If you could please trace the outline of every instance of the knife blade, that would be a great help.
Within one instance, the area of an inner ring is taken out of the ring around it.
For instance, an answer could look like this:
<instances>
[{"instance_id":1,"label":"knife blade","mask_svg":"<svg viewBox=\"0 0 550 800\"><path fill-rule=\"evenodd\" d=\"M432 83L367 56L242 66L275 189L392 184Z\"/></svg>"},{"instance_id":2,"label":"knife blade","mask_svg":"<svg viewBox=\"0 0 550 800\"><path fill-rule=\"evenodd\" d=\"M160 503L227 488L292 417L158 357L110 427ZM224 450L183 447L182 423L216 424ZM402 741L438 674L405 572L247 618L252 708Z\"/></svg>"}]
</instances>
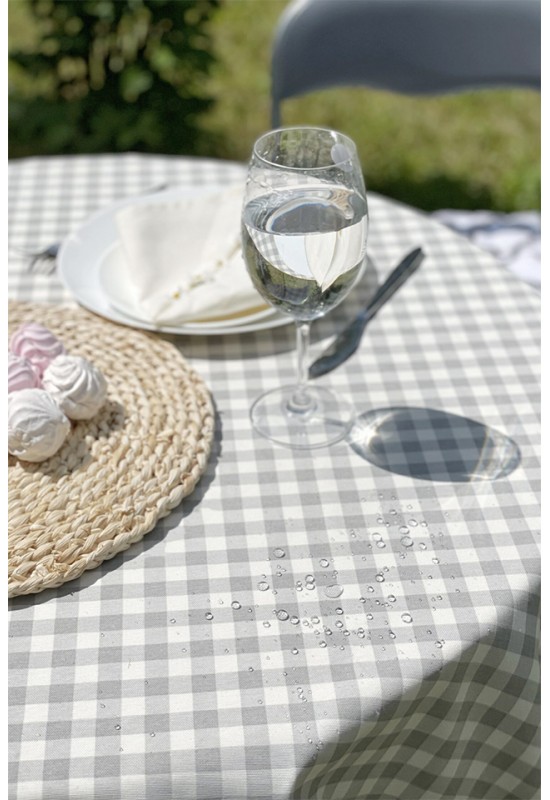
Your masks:
<instances>
[{"instance_id":1,"label":"knife blade","mask_svg":"<svg viewBox=\"0 0 550 800\"><path fill-rule=\"evenodd\" d=\"M424 259L424 253L421 248L417 248L408 254L390 274L366 306L344 329L327 349L309 366L309 378L319 377L331 371L344 362L356 351L366 326L379 310L418 268Z\"/></svg>"}]
</instances>

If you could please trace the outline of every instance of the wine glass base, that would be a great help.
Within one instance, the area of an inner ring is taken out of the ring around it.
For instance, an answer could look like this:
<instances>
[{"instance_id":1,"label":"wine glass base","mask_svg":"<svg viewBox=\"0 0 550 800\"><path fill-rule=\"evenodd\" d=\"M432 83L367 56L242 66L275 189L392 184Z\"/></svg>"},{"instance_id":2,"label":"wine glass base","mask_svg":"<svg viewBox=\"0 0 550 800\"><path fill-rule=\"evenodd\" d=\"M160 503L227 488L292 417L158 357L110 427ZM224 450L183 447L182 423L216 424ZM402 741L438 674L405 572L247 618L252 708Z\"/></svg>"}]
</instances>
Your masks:
<instances>
[{"instance_id":1,"label":"wine glass base","mask_svg":"<svg viewBox=\"0 0 550 800\"><path fill-rule=\"evenodd\" d=\"M329 446L345 438L354 422L355 415L353 405L326 388L308 385L307 392L307 403L296 403L297 387L287 386L266 392L255 401L249 413L254 429L264 437L280 445L294 449L314 449Z\"/></svg>"}]
</instances>

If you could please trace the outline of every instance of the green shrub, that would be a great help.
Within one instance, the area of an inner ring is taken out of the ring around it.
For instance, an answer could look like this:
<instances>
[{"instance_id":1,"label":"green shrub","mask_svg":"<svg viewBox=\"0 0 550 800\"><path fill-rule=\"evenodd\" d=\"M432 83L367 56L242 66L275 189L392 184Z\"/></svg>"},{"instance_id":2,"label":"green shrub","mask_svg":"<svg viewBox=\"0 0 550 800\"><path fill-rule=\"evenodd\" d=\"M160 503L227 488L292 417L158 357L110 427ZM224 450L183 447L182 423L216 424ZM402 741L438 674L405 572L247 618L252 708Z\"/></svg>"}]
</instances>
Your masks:
<instances>
[{"instance_id":1,"label":"green shrub","mask_svg":"<svg viewBox=\"0 0 550 800\"><path fill-rule=\"evenodd\" d=\"M193 154L198 149L200 117L214 102L204 91L204 81L214 62L208 28L208 23L220 0L29 0L28 4L37 38L29 46L10 53L10 62L16 68L19 81L30 87L27 92L11 91L9 102L9 155L133 151Z\"/></svg>"}]
</instances>

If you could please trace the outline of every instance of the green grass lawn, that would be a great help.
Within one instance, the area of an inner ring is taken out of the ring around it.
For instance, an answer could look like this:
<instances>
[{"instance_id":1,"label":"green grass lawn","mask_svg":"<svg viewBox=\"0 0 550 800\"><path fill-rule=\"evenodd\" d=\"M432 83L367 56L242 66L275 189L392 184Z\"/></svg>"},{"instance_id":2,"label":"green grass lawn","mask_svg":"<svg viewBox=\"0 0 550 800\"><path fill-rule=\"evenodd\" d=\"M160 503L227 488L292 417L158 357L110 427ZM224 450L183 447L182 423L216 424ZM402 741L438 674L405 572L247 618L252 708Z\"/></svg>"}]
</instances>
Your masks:
<instances>
[{"instance_id":1,"label":"green grass lawn","mask_svg":"<svg viewBox=\"0 0 550 800\"><path fill-rule=\"evenodd\" d=\"M369 188L427 210L446 207L467 208L487 208L506 211L540 208L540 96L537 92L513 89L431 97L399 96L363 88L333 89L286 101L282 107L284 124L316 124L335 127L350 135L357 143ZM229 0L217 15L213 28L219 64L211 80L211 89L217 100L216 106L205 121L206 127L220 135L220 156L242 160L246 159L254 139L270 125L269 73L270 50L274 26L286 5L287 0Z\"/></svg>"},{"instance_id":2,"label":"green grass lawn","mask_svg":"<svg viewBox=\"0 0 550 800\"><path fill-rule=\"evenodd\" d=\"M357 143L369 188L425 210L448 207L461 208L482 208L506 211L540 208L540 94L529 90L499 90L433 97L400 96L363 88L333 89L286 101L283 106L283 124L316 124L338 128L352 137ZM211 135L205 138L204 155L246 161L255 138L270 126L269 68L271 44L275 24L289 0L225 0L210 24L218 62L206 86L215 99L215 105L202 119L202 127ZM10 39L33 36L24 14L24 0L10 0Z\"/></svg>"}]
</instances>

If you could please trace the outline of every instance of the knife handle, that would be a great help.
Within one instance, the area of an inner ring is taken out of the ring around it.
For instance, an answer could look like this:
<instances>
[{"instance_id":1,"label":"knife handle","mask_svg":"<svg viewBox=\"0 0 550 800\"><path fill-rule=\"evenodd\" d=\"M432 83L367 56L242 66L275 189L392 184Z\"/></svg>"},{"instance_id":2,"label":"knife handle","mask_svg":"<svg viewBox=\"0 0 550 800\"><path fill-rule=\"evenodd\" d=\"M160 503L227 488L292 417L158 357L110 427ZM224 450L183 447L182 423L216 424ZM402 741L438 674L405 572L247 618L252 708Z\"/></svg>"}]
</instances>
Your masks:
<instances>
[{"instance_id":1,"label":"knife handle","mask_svg":"<svg viewBox=\"0 0 550 800\"><path fill-rule=\"evenodd\" d=\"M424 254L421 248L416 248L398 265L378 289L373 297L360 315L366 324L403 283L420 265L424 258Z\"/></svg>"}]
</instances>

